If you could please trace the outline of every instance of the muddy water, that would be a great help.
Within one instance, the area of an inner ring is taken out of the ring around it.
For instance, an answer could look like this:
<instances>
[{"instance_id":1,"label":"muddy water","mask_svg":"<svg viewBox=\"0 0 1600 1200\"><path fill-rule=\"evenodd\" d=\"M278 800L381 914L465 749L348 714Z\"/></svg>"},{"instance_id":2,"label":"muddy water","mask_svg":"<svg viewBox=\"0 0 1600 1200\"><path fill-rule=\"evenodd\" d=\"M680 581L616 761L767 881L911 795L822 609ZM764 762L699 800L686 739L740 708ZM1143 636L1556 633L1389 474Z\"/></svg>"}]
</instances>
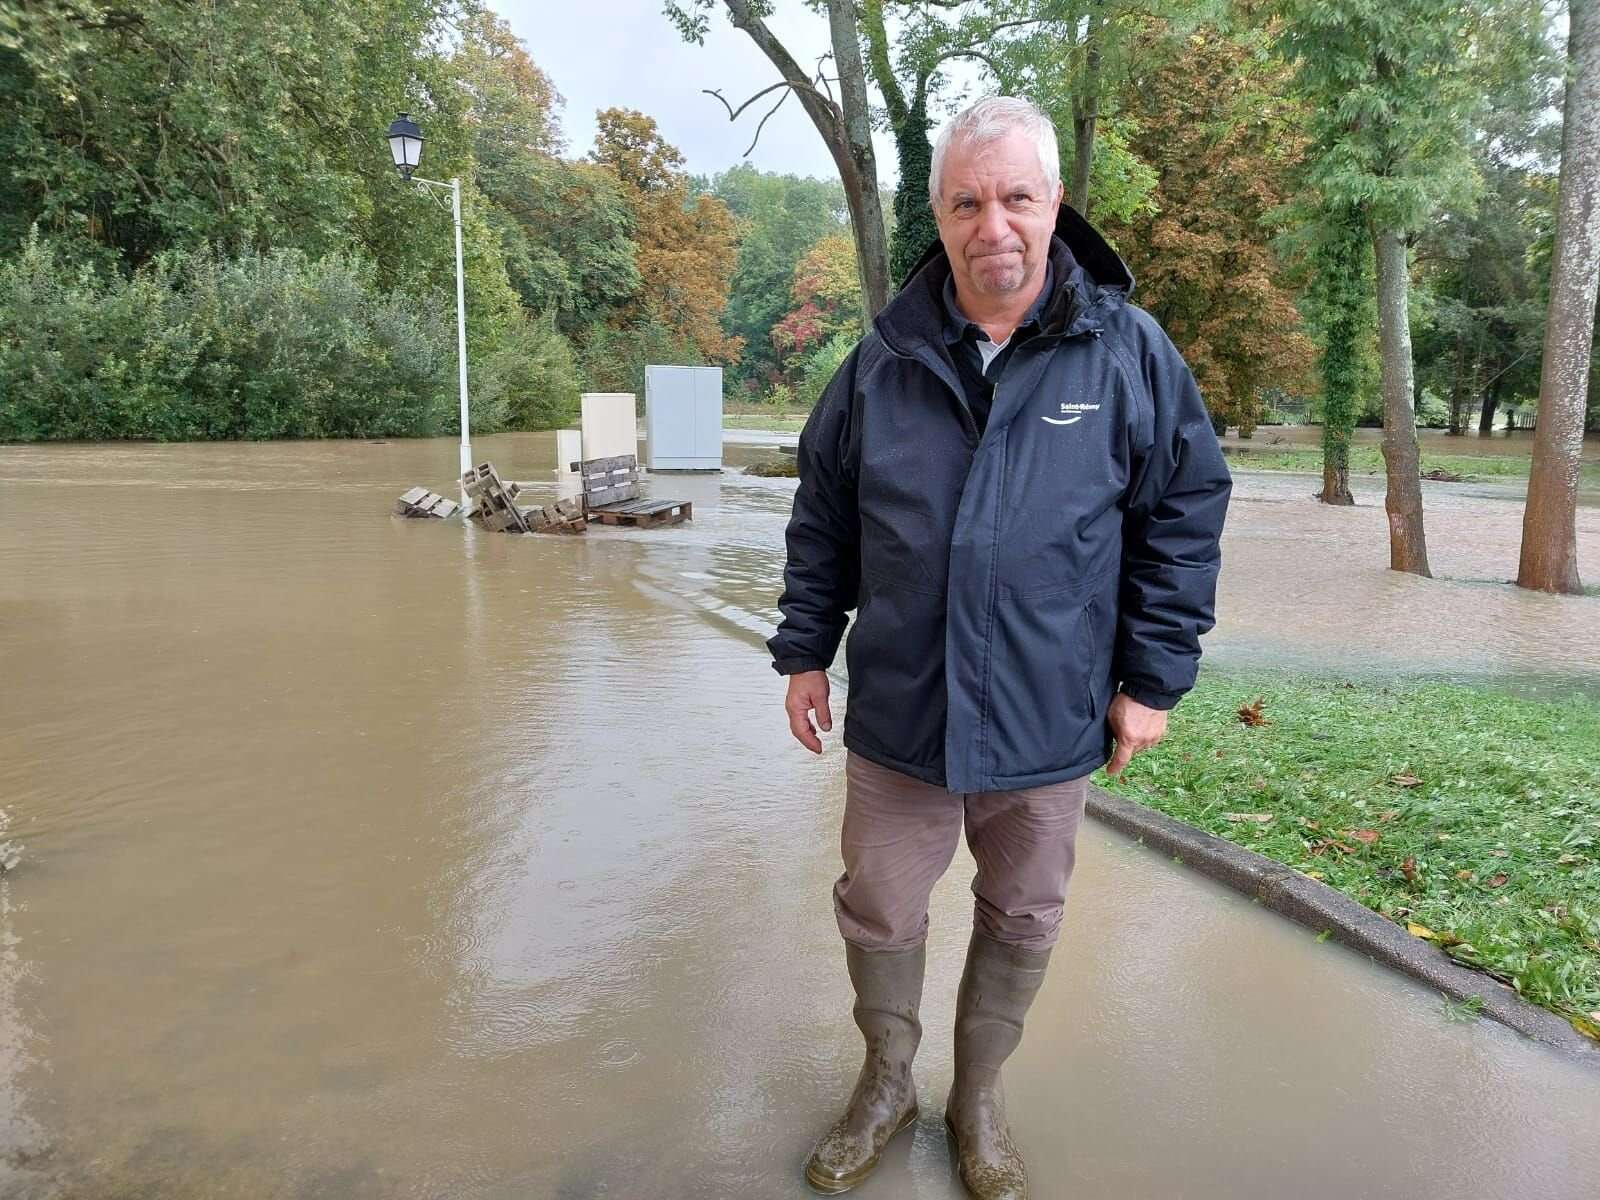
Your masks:
<instances>
[{"instance_id":1,"label":"muddy water","mask_svg":"<svg viewBox=\"0 0 1600 1200\"><path fill-rule=\"evenodd\" d=\"M696 501L692 527L571 539L511 538L386 515L401 489L451 479L454 444L0 448L0 800L25 858L0 884L0 1195L30 1197L777 1197L806 1195L797 1167L854 1075L848 996L828 901L843 788L839 748L814 761L790 744L758 640L771 618L791 483L733 476L651 480L654 491ZM1447 1022L1435 997L1094 826L1086 830L1062 948L1009 1078L1016 1123L1042 1197L1587 1196L1600 1191L1600 1076L1490 1025ZM1487 582L1515 569L1515 504L1429 487L1433 563L1446 582L1395 580L1384 569L1381 507L1334 513L1307 503L1303 477L1242 477L1212 652L1219 663L1295 662L1593 688L1600 671L1600 601L1523 596ZM924 1049L918 1062L925 1118L890 1154L872 1196L957 1197L938 1115L951 1070L948 1032L970 908L965 853L935 894ZM481 441L506 474L538 479L554 454L548 436ZM1600 512L1584 510L1581 553L1600 575Z\"/></svg>"}]
</instances>

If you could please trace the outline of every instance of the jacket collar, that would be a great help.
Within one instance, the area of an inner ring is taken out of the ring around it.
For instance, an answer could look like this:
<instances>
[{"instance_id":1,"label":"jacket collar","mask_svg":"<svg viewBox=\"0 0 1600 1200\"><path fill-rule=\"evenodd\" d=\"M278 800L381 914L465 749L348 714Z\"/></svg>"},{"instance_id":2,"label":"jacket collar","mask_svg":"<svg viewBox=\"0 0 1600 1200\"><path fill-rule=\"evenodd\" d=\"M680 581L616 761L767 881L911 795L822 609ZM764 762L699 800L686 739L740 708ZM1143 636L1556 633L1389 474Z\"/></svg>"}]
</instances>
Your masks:
<instances>
[{"instance_id":1,"label":"jacket collar","mask_svg":"<svg viewBox=\"0 0 1600 1200\"><path fill-rule=\"evenodd\" d=\"M1132 291L1134 280L1128 268L1099 232L1069 205L1061 204L1050 252L1052 290L1040 319L1043 335L1065 336L1076 332L1092 309L1104 303L1118 303ZM891 351L906 357L946 357L942 334L945 323L944 286L952 271L941 241L933 242L909 276L905 284L873 320L875 328Z\"/></svg>"}]
</instances>

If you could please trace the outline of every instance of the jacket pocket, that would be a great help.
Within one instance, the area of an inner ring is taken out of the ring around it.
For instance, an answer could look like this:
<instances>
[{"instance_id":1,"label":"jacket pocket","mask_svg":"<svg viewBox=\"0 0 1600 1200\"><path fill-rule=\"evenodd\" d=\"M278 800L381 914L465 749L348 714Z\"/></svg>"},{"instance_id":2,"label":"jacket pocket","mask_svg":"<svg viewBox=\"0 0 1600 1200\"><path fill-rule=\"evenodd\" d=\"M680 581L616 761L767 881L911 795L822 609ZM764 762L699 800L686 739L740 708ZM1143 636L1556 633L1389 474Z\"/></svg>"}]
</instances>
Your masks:
<instances>
[{"instance_id":1,"label":"jacket pocket","mask_svg":"<svg viewBox=\"0 0 1600 1200\"><path fill-rule=\"evenodd\" d=\"M1087 758L1100 740L1102 697L1097 693L1096 671L1101 658L1098 633L1102 601L1094 579L1075 586L1038 593L1001 595L997 599L988 673L984 757L986 773L996 776L1021 776L1048 771Z\"/></svg>"}]
</instances>

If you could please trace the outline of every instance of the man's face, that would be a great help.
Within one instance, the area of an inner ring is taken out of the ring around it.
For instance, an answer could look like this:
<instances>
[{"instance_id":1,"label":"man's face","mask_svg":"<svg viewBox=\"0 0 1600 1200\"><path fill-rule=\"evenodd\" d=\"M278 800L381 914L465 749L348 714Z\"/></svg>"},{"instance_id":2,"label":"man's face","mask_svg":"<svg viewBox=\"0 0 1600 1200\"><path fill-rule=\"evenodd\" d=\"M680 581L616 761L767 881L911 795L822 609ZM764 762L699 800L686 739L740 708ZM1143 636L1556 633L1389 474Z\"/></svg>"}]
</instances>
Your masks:
<instances>
[{"instance_id":1,"label":"man's face","mask_svg":"<svg viewBox=\"0 0 1600 1200\"><path fill-rule=\"evenodd\" d=\"M1062 194L1061 183L1048 187L1034 141L1022 130L1013 130L1000 140L981 146L962 139L948 145L942 167L941 194L935 208L936 223L955 276L959 294L1001 297L1035 281L1046 258Z\"/></svg>"}]
</instances>

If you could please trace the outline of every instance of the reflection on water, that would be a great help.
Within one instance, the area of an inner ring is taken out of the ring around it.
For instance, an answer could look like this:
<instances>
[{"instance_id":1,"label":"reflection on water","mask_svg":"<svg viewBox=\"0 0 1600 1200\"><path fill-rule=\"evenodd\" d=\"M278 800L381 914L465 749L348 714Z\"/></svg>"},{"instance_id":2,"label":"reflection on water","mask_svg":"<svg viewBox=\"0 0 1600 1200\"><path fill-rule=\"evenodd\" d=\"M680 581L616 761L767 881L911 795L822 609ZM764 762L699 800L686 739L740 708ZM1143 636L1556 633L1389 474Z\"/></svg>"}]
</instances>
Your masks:
<instances>
[{"instance_id":1,"label":"reflection on water","mask_svg":"<svg viewBox=\"0 0 1600 1200\"><path fill-rule=\"evenodd\" d=\"M449 487L456 446L443 442L0 448L0 801L27 850L21 868L0 881L0 1194L34 1197L189 1196L802 1197L798 1165L854 1074L848 992L829 907L843 785L839 749L815 760L791 745L759 640L773 622L792 481L725 476L651 477L653 492L695 501L695 522L664 531L595 530L583 538L515 538L386 515L407 486ZM1593 1194L1600 1182L1594 1075L1495 1028L1444 1023L1435 998L1094 827L1086 830L1064 943L1009 1083L1041 1195L1302 1195L1308 1178L1330 1195ZM1514 570L1518 505L1428 486L1433 584L1388 573L1381 506L1334 511L1309 503L1305 477L1242 477L1228 537L1215 661L1594 686L1599 601L1530 596L1490 582ZM921 1080L926 1118L871 1185L875 1196L957 1197L937 1118L950 1071L948 1032L970 905L965 856L936 892ZM549 435L484 439L480 456L556 495ZM1589 509L1579 523L1583 561L1600 564L1600 524ZM774 451L730 446L735 465Z\"/></svg>"}]
</instances>

